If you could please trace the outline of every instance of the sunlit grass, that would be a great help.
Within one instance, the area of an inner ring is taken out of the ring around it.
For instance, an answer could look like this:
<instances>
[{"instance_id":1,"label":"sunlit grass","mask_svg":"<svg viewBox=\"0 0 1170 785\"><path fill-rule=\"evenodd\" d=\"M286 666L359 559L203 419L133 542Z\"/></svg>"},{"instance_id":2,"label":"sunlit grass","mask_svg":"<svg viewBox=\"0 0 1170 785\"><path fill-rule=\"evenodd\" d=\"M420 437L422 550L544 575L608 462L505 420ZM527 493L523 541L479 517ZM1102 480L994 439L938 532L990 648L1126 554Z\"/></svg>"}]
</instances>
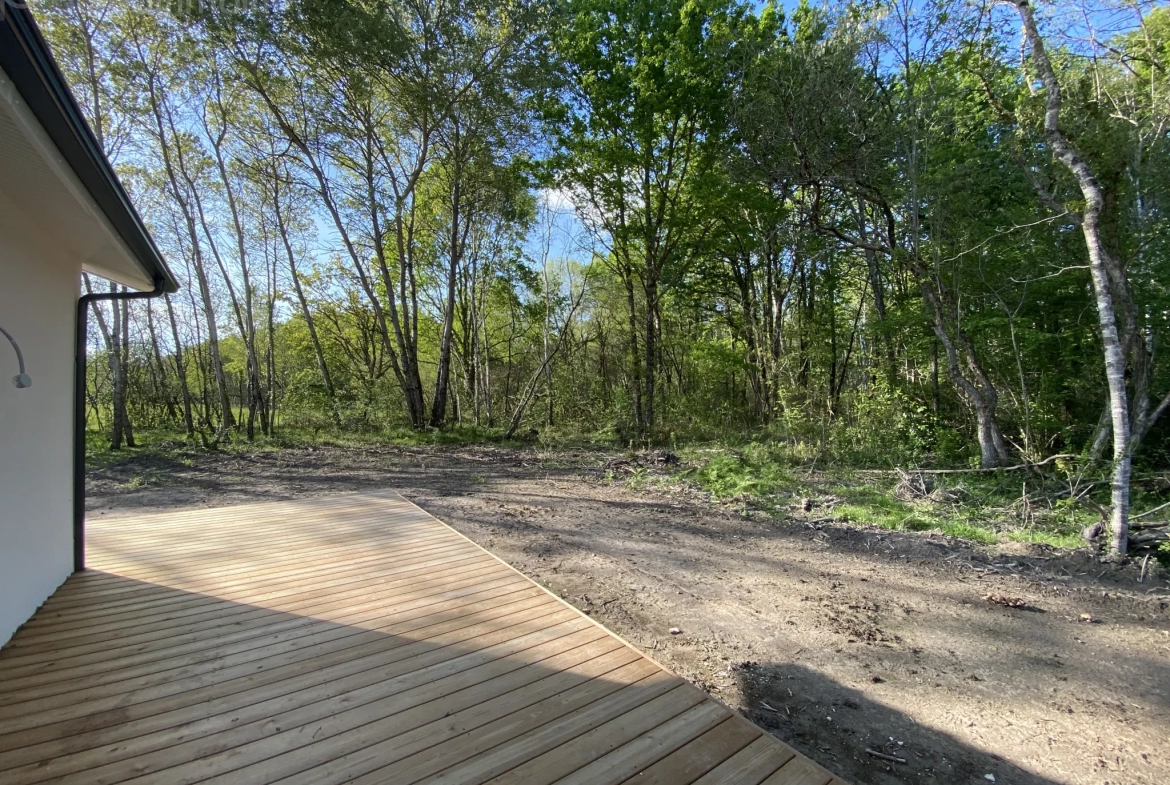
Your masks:
<instances>
[{"instance_id":1,"label":"sunlit grass","mask_svg":"<svg viewBox=\"0 0 1170 785\"><path fill-rule=\"evenodd\" d=\"M753 506L779 517L791 515L798 498L810 498L823 507L823 514L815 509L807 516L897 531L936 532L974 542L991 544L1008 541L1042 543L1063 549L1082 546L1078 531L1092 517L1075 509L1041 510L1024 523L1013 508L1019 498L1015 482L977 478L953 489L953 501L925 498L908 502L894 497L895 477L833 468L809 476L792 467L777 448L748 444L733 449L693 448L682 453L695 467L684 471L684 476L719 500L750 501Z\"/></svg>"},{"instance_id":2,"label":"sunlit grass","mask_svg":"<svg viewBox=\"0 0 1170 785\"><path fill-rule=\"evenodd\" d=\"M1084 545L1082 538L1078 535L1040 529L1026 529L1006 533L1006 539L1017 542L1044 544L1059 548L1076 548Z\"/></svg>"},{"instance_id":3,"label":"sunlit grass","mask_svg":"<svg viewBox=\"0 0 1170 785\"><path fill-rule=\"evenodd\" d=\"M804 517L905 532L937 532L977 543L1017 542L1043 544L1059 548L1077 548L1083 544L1078 533L1093 520L1092 512L1064 503L1047 504L1041 509L1021 510L1022 478L993 475L968 475L948 480L953 484L941 495L908 501L895 497L896 476L831 465L811 473L809 463L797 459L782 443L733 439L723 443L709 441L671 446L681 456L681 465L608 473L604 480L635 489L655 489L670 493L682 481L709 493L713 499L756 509L776 518ZM257 435L251 443L238 432L212 449L230 455L307 448L359 449L380 446L451 446L481 444L529 445L544 467L596 465L616 449L603 433L584 434L567 430L548 430L521 441L504 442L502 428L464 426L418 431L405 427L361 430L283 427L270 436ZM210 450L200 440L188 441L180 430L164 429L137 432L138 448L109 451L107 433L89 432L86 465L97 470L145 454L156 454L189 467ZM131 487L159 482L163 479L141 471L124 485ZM801 499L808 498L813 509L806 514L798 511Z\"/></svg>"},{"instance_id":4,"label":"sunlit grass","mask_svg":"<svg viewBox=\"0 0 1170 785\"><path fill-rule=\"evenodd\" d=\"M696 464L695 468L688 470L685 475L720 500L737 499L745 497L764 502L774 500L776 496L791 492L799 486L791 469L765 446L749 444L734 450L720 450L711 448L684 450L683 455L687 462Z\"/></svg>"},{"instance_id":5,"label":"sunlit grass","mask_svg":"<svg viewBox=\"0 0 1170 785\"><path fill-rule=\"evenodd\" d=\"M987 544L993 544L1001 541L1000 535L996 531L966 523L943 521L938 527L943 533L954 537Z\"/></svg>"},{"instance_id":6,"label":"sunlit grass","mask_svg":"<svg viewBox=\"0 0 1170 785\"><path fill-rule=\"evenodd\" d=\"M175 429L144 429L136 432L136 446L113 450L109 449L109 433L92 430L87 431L86 464L89 469L100 469L126 460L135 455L156 454L179 459L189 464L191 457L213 451L231 455L273 452L287 449L324 448L349 449L391 445L400 446L457 445L479 444L500 441L503 429L470 426L416 431L408 428L357 430L325 428L285 427L276 428L271 436L257 432L250 442L241 431L233 431L228 439L213 444L211 435L207 435L207 444L199 437L189 441L183 431Z\"/></svg>"}]
</instances>

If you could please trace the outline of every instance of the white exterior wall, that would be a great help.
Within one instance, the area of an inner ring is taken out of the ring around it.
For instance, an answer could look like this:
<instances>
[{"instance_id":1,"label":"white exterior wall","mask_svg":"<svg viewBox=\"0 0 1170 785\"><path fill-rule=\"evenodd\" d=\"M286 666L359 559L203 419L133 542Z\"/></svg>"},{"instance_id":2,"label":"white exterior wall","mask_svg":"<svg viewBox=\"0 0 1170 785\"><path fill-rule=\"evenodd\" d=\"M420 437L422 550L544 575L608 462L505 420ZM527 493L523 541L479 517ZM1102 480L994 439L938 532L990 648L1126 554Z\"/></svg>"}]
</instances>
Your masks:
<instances>
[{"instance_id":1,"label":"white exterior wall","mask_svg":"<svg viewBox=\"0 0 1170 785\"><path fill-rule=\"evenodd\" d=\"M0 323L20 344L33 386L19 390L11 382L18 369L16 356L7 340L0 334L0 645L5 641L72 572L72 433L73 341L81 262L62 250L44 216L27 216L0 191Z\"/></svg>"}]
</instances>

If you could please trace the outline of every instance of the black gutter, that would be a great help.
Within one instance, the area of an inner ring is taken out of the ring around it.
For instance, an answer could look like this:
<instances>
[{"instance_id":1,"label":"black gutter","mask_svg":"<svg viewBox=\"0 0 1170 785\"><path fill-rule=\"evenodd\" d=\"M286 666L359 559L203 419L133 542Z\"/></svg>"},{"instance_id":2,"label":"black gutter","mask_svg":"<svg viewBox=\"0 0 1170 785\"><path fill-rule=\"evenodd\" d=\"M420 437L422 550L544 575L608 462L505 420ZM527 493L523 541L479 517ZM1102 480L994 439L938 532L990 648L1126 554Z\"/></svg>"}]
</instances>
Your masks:
<instances>
[{"instance_id":1,"label":"black gutter","mask_svg":"<svg viewBox=\"0 0 1170 785\"><path fill-rule=\"evenodd\" d=\"M179 288L139 215L84 118L29 10L23 3L0 0L0 66L14 84L25 102L65 160L151 280L162 280L164 292L173 293Z\"/></svg>"},{"instance_id":2,"label":"black gutter","mask_svg":"<svg viewBox=\"0 0 1170 785\"><path fill-rule=\"evenodd\" d=\"M152 291L96 293L82 295L78 301L77 308L75 342L74 439L73 474L73 552L74 572L85 571L85 471L87 433L86 428L86 393L88 338L88 313L90 304L99 301L116 301L155 298L168 292L164 279L157 277Z\"/></svg>"}]
</instances>

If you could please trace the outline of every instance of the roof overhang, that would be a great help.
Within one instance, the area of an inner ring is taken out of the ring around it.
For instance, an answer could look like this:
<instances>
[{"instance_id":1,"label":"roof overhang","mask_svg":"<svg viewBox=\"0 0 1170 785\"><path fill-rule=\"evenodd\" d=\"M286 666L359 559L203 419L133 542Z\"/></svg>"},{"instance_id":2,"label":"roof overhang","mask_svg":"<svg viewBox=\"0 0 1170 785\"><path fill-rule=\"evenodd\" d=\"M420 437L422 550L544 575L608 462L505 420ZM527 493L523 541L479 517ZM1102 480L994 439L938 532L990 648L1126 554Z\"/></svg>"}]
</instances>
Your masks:
<instances>
[{"instance_id":1,"label":"roof overhang","mask_svg":"<svg viewBox=\"0 0 1170 785\"><path fill-rule=\"evenodd\" d=\"M64 250L82 260L82 269L136 289L153 290L160 282L166 292L178 291L177 284L71 94L27 8L0 2L0 138L4 147L0 160L0 189L28 218L41 226Z\"/></svg>"}]
</instances>

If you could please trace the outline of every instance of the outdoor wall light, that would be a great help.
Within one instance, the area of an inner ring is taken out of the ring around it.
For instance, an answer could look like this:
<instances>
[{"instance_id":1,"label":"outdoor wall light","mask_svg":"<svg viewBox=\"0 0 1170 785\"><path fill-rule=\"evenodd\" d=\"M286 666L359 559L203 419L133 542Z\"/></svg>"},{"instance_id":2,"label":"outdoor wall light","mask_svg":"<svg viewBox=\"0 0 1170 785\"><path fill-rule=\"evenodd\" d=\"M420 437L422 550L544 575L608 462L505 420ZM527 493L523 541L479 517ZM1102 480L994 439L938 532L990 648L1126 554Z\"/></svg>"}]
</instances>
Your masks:
<instances>
[{"instance_id":1,"label":"outdoor wall light","mask_svg":"<svg viewBox=\"0 0 1170 785\"><path fill-rule=\"evenodd\" d=\"M14 349L17 356L19 368L19 374L15 375L12 380L15 387L20 388L26 388L31 387L32 382L30 377L26 372L23 355L19 346L14 338L1 326L0 331L8 340Z\"/></svg>"}]
</instances>

